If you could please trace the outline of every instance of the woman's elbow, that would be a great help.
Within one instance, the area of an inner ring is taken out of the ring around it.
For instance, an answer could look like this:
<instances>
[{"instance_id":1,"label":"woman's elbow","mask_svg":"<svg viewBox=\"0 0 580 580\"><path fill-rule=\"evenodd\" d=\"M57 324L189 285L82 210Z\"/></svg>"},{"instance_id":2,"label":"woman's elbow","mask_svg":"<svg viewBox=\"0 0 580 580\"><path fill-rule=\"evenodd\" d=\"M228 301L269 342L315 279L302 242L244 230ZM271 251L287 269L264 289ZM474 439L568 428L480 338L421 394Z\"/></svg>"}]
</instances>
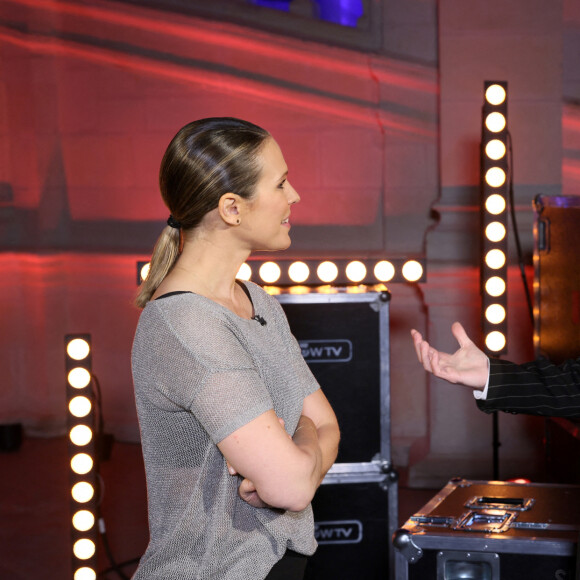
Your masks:
<instances>
[{"instance_id":1,"label":"woman's elbow","mask_svg":"<svg viewBox=\"0 0 580 580\"><path fill-rule=\"evenodd\" d=\"M305 461L300 466L294 465L294 469L277 474L277 477L272 478L262 484L262 488L258 492L261 498L267 503L275 507L295 512L301 511L309 505L313 498L319 483L319 479L316 468L310 465L310 461Z\"/></svg>"},{"instance_id":2,"label":"woman's elbow","mask_svg":"<svg viewBox=\"0 0 580 580\"><path fill-rule=\"evenodd\" d=\"M310 495L312 496L305 497L290 503L285 509L291 512L300 512L306 509L311 503L314 494Z\"/></svg>"},{"instance_id":3,"label":"woman's elbow","mask_svg":"<svg viewBox=\"0 0 580 580\"><path fill-rule=\"evenodd\" d=\"M314 496L316 489L314 485L293 485L277 486L272 489L265 489L258 492L262 500L269 505L275 508L281 509L293 512L300 512L307 508L310 504Z\"/></svg>"}]
</instances>

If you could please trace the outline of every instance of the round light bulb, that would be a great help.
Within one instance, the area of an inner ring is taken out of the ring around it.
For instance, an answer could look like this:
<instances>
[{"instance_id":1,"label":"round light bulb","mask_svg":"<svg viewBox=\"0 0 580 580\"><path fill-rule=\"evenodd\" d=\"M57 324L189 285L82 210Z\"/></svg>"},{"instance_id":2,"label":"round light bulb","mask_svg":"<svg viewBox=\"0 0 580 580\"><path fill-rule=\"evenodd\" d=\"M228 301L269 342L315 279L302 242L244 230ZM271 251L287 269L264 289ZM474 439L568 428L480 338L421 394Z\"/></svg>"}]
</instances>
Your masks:
<instances>
[{"instance_id":1,"label":"round light bulb","mask_svg":"<svg viewBox=\"0 0 580 580\"><path fill-rule=\"evenodd\" d=\"M68 381L70 385L74 388L78 389L85 388L90 382L91 376L88 370L84 368L80 367L76 367L68 373Z\"/></svg>"},{"instance_id":2,"label":"round light bulb","mask_svg":"<svg viewBox=\"0 0 580 580\"><path fill-rule=\"evenodd\" d=\"M394 277L395 273L395 269L392 263L386 260L382 260L377 263L374 268L374 274L377 279L382 282L388 282Z\"/></svg>"},{"instance_id":3,"label":"round light bulb","mask_svg":"<svg viewBox=\"0 0 580 580\"><path fill-rule=\"evenodd\" d=\"M486 183L492 187L500 187L505 183L506 179L506 175L503 169L496 167L492 167L486 172L485 177Z\"/></svg>"},{"instance_id":4,"label":"round light bulb","mask_svg":"<svg viewBox=\"0 0 580 580\"><path fill-rule=\"evenodd\" d=\"M76 541L73 546L73 552L76 557L83 560L86 560L92 557L95 553L95 545L93 541L85 538Z\"/></svg>"},{"instance_id":5,"label":"round light bulb","mask_svg":"<svg viewBox=\"0 0 580 580\"><path fill-rule=\"evenodd\" d=\"M72 415L79 418L86 417L91 411L92 406L90 401L87 397L83 396L75 396L69 403L69 410Z\"/></svg>"},{"instance_id":6,"label":"round light bulb","mask_svg":"<svg viewBox=\"0 0 580 580\"><path fill-rule=\"evenodd\" d=\"M251 267L246 263L243 263L240 268L236 276L236 278L237 278L241 280L248 281L251 279L252 273Z\"/></svg>"},{"instance_id":7,"label":"round light bulb","mask_svg":"<svg viewBox=\"0 0 580 580\"><path fill-rule=\"evenodd\" d=\"M501 278L497 276L493 276L486 281L485 286L486 292L491 296L496 297L500 296L504 293L506 289L506 285L505 281Z\"/></svg>"},{"instance_id":8,"label":"round light bulb","mask_svg":"<svg viewBox=\"0 0 580 580\"><path fill-rule=\"evenodd\" d=\"M95 518L94 514L90 511L86 510L79 510L73 515L72 522L74 528L79 531L84 532L88 531L93 527L95 522Z\"/></svg>"},{"instance_id":9,"label":"round light bulb","mask_svg":"<svg viewBox=\"0 0 580 580\"><path fill-rule=\"evenodd\" d=\"M505 211L506 207L506 202L504 197L498 194L491 194L486 200L485 205L486 209L490 214L494 215L498 215Z\"/></svg>"},{"instance_id":10,"label":"round light bulb","mask_svg":"<svg viewBox=\"0 0 580 580\"><path fill-rule=\"evenodd\" d=\"M320 280L327 283L331 283L337 278L338 274L338 268L334 263L329 261L325 261L320 264L317 269L317 274Z\"/></svg>"},{"instance_id":11,"label":"round light bulb","mask_svg":"<svg viewBox=\"0 0 580 580\"><path fill-rule=\"evenodd\" d=\"M422 277L423 273L423 269L420 263L414 260L409 260L403 265L402 270L403 277L410 282L414 282L418 280Z\"/></svg>"},{"instance_id":12,"label":"round light bulb","mask_svg":"<svg viewBox=\"0 0 580 580\"><path fill-rule=\"evenodd\" d=\"M492 222L485 228L485 234L488 239L493 242L498 242L504 239L506 234L506 229L504 225L499 222Z\"/></svg>"},{"instance_id":13,"label":"round light bulb","mask_svg":"<svg viewBox=\"0 0 580 580\"><path fill-rule=\"evenodd\" d=\"M75 360L81 360L85 359L88 355L90 351L90 346L87 341L83 339L78 338L70 341L67 345L66 349L69 357Z\"/></svg>"},{"instance_id":14,"label":"round light bulb","mask_svg":"<svg viewBox=\"0 0 580 580\"><path fill-rule=\"evenodd\" d=\"M308 279L310 272L308 265L306 263L299 261L293 263L289 266L288 273L291 280L295 283L299 284L304 282Z\"/></svg>"},{"instance_id":15,"label":"round light bulb","mask_svg":"<svg viewBox=\"0 0 580 580\"><path fill-rule=\"evenodd\" d=\"M83 475L87 473L92 469L93 465L93 460L89 454L83 453L79 453L74 456L71 460L71 468L73 472Z\"/></svg>"},{"instance_id":16,"label":"round light bulb","mask_svg":"<svg viewBox=\"0 0 580 580\"><path fill-rule=\"evenodd\" d=\"M506 261L506 257L504 252L497 249L493 249L486 254L485 261L489 268L494 269L498 269L503 267Z\"/></svg>"},{"instance_id":17,"label":"round light bulb","mask_svg":"<svg viewBox=\"0 0 580 580\"><path fill-rule=\"evenodd\" d=\"M145 281L147 278L149 274L150 270L150 263L145 263L141 268L140 273L140 277L141 281Z\"/></svg>"},{"instance_id":18,"label":"round light bulb","mask_svg":"<svg viewBox=\"0 0 580 580\"><path fill-rule=\"evenodd\" d=\"M502 104L506 98L506 91L502 86L497 84L493 84L488 87L485 92L485 98L487 102L495 106Z\"/></svg>"},{"instance_id":19,"label":"round light bulb","mask_svg":"<svg viewBox=\"0 0 580 580\"><path fill-rule=\"evenodd\" d=\"M76 570L74 574L73 580L96 580L97 576L96 575L96 571L91 568L87 567L83 567Z\"/></svg>"},{"instance_id":20,"label":"round light bulb","mask_svg":"<svg viewBox=\"0 0 580 580\"><path fill-rule=\"evenodd\" d=\"M271 262L265 262L260 266L259 271L260 278L267 283L274 283L279 279L281 275L281 270L277 263Z\"/></svg>"},{"instance_id":21,"label":"round light bulb","mask_svg":"<svg viewBox=\"0 0 580 580\"><path fill-rule=\"evenodd\" d=\"M506 146L500 139L494 139L489 141L485 147L485 151L488 158L496 161L503 158L506 153Z\"/></svg>"},{"instance_id":22,"label":"round light bulb","mask_svg":"<svg viewBox=\"0 0 580 580\"><path fill-rule=\"evenodd\" d=\"M92 437L92 430L88 426L84 425L77 425L71 429L69 436L72 443L78 446L82 446L87 445L91 441Z\"/></svg>"},{"instance_id":23,"label":"round light bulb","mask_svg":"<svg viewBox=\"0 0 580 580\"><path fill-rule=\"evenodd\" d=\"M496 352L501 350L505 347L506 343L506 339L504 334L498 331L492 331L486 336L485 341L487 348L491 351Z\"/></svg>"},{"instance_id":24,"label":"round light bulb","mask_svg":"<svg viewBox=\"0 0 580 580\"><path fill-rule=\"evenodd\" d=\"M358 261L351 261L347 266L345 270L346 275L349 280L353 282L361 282L365 278L366 274L366 267L362 262Z\"/></svg>"},{"instance_id":25,"label":"round light bulb","mask_svg":"<svg viewBox=\"0 0 580 580\"><path fill-rule=\"evenodd\" d=\"M74 500L80 503L85 503L89 501L93 498L94 494L94 489L92 485L87 482L78 482L73 486L71 490L71 494Z\"/></svg>"},{"instance_id":26,"label":"round light bulb","mask_svg":"<svg viewBox=\"0 0 580 580\"><path fill-rule=\"evenodd\" d=\"M506 120L504 115L498 112L492 112L487 116L485 120L485 124L489 131L496 133L500 132L505 128L506 124Z\"/></svg>"},{"instance_id":27,"label":"round light bulb","mask_svg":"<svg viewBox=\"0 0 580 580\"><path fill-rule=\"evenodd\" d=\"M500 324L505 320L506 312L504 307L498 304L492 304L486 308L485 316L488 321L493 324Z\"/></svg>"}]
</instances>

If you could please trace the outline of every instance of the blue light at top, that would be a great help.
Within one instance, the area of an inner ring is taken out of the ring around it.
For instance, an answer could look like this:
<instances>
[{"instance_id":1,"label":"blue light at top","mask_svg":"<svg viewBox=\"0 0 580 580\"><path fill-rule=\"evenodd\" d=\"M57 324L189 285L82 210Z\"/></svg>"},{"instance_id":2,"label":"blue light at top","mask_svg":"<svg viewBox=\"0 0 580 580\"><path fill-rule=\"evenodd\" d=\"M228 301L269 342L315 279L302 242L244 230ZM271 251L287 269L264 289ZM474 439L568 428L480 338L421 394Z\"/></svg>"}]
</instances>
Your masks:
<instances>
[{"instance_id":1,"label":"blue light at top","mask_svg":"<svg viewBox=\"0 0 580 580\"><path fill-rule=\"evenodd\" d=\"M288 12L291 0L249 0L250 3L255 5L267 7L279 10Z\"/></svg>"},{"instance_id":2,"label":"blue light at top","mask_svg":"<svg viewBox=\"0 0 580 580\"><path fill-rule=\"evenodd\" d=\"M356 27L358 20L364 13L362 0L313 0L318 8L318 17L323 20L345 26Z\"/></svg>"},{"instance_id":3,"label":"blue light at top","mask_svg":"<svg viewBox=\"0 0 580 580\"><path fill-rule=\"evenodd\" d=\"M313 0L316 10L316 15L319 19L345 26L356 27L358 20L364 13L363 4L362 0ZM270 8L287 12L289 11L291 0L248 0L249 3L256 5Z\"/></svg>"}]
</instances>

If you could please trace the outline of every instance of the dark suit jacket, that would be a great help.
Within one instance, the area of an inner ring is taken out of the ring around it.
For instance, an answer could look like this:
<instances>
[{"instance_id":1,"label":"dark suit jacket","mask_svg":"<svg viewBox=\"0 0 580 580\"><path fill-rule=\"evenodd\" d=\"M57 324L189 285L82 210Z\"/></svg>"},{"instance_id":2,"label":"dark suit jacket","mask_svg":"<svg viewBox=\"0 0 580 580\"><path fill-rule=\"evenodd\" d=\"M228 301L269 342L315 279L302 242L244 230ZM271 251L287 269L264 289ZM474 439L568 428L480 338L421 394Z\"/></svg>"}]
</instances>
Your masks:
<instances>
[{"instance_id":1,"label":"dark suit jacket","mask_svg":"<svg viewBox=\"0 0 580 580\"><path fill-rule=\"evenodd\" d=\"M580 417L580 357L556 366L547 360L538 360L520 365L505 360L490 359L490 378L487 399L477 401L478 406L482 411L490 412L498 410L544 416Z\"/></svg>"}]
</instances>

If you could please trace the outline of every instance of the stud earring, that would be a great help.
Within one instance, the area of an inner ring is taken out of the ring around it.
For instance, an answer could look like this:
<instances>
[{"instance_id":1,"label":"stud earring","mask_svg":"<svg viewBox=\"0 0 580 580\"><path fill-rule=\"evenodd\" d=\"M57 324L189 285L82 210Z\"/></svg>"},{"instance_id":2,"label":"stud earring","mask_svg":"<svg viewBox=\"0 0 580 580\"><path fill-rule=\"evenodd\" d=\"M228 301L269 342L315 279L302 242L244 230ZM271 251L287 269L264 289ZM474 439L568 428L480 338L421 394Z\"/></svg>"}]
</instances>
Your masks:
<instances>
[{"instance_id":1,"label":"stud earring","mask_svg":"<svg viewBox=\"0 0 580 580\"><path fill-rule=\"evenodd\" d=\"M238 224L238 226L241 222L239 218L236 220L236 224Z\"/></svg>"}]
</instances>

